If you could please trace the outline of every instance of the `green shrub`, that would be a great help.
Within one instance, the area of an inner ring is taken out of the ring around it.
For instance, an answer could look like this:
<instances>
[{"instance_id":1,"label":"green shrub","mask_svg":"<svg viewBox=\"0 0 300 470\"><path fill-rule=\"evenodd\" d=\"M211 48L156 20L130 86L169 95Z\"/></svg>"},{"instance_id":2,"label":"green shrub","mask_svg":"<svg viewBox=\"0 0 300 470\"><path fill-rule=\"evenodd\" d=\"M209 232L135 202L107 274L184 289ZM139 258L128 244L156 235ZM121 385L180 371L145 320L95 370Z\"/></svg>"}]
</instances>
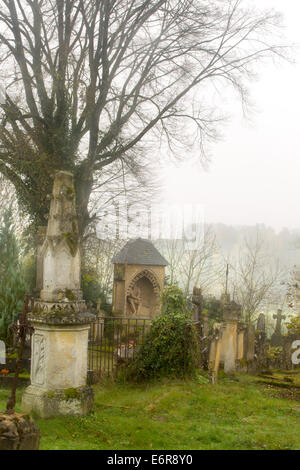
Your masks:
<instances>
[{"instance_id":1,"label":"green shrub","mask_svg":"<svg viewBox=\"0 0 300 470\"><path fill-rule=\"evenodd\" d=\"M283 348L280 346L270 346L269 344L267 351L267 358L269 359L278 360L281 356L283 352Z\"/></svg>"},{"instance_id":2,"label":"green shrub","mask_svg":"<svg viewBox=\"0 0 300 470\"><path fill-rule=\"evenodd\" d=\"M197 334L191 320L186 314L178 313L170 313L159 316L154 320L150 331L146 336L144 343L138 351L135 359L129 367L128 373L130 378L143 379L157 378L162 376L179 377L190 375L194 373L198 363L198 353Z\"/></svg>"},{"instance_id":3,"label":"green shrub","mask_svg":"<svg viewBox=\"0 0 300 470\"><path fill-rule=\"evenodd\" d=\"M290 320L285 325L288 331L289 336L290 335L293 335L300 334L300 317L298 316L293 316L295 317L290 316Z\"/></svg>"},{"instance_id":4,"label":"green shrub","mask_svg":"<svg viewBox=\"0 0 300 470\"><path fill-rule=\"evenodd\" d=\"M24 298L27 288L23 275L19 260L19 246L15 235L11 209L8 209L3 216L3 222L0 231L0 339L8 342L11 338L9 328L16 318L16 317L22 310Z\"/></svg>"},{"instance_id":5,"label":"green shrub","mask_svg":"<svg viewBox=\"0 0 300 470\"><path fill-rule=\"evenodd\" d=\"M193 375L198 365L199 354L199 350L197 338L197 333L191 319L191 313L187 311L186 304L182 291L177 286L171 286L164 289L162 296L163 309L163 313L153 321L150 332L146 336L145 341L138 351L136 357L129 366L125 375L131 379L147 379L156 378L164 376L175 377L182 377L186 375Z\"/></svg>"}]
</instances>

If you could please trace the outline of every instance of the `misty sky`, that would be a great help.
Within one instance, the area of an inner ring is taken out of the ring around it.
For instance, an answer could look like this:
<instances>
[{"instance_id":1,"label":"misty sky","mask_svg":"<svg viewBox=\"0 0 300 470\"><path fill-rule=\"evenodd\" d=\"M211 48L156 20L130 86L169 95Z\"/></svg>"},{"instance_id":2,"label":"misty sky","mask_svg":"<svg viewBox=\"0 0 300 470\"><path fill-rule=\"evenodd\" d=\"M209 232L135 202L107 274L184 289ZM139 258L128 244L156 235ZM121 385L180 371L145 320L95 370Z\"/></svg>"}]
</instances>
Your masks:
<instances>
[{"instance_id":1,"label":"misty sky","mask_svg":"<svg viewBox=\"0 0 300 470\"><path fill-rule=\"evenodd\" d=\"M270 64L259 69L259 80L251 85L250 91L256 110L250 117L250 121L245 120L237 103L232 102L232 120L222 129L223 140L210 146L210 151L212 160L206 172L193 158L190 164L185 163L169 166L165 171L165 200L174 203L195 203L203 205L206 223L219 222L233 225L240 224L253 225L261 222L278 230L284 227L293 228L300 228L300 47L294 54L296 65L284 64L279 67ZM259 7L268 5L283 13L286 27L286 36L290 41L300 45L300 0L251 0Z\"/></svg>"}]
</instances>

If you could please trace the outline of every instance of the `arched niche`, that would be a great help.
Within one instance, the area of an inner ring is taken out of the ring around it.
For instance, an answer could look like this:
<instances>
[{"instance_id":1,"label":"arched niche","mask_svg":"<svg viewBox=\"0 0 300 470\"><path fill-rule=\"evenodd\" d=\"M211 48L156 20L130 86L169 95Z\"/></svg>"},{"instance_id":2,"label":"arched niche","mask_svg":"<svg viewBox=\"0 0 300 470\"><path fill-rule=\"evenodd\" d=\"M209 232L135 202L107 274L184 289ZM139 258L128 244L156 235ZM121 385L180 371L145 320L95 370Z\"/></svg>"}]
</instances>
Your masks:
<instances>
[{"instance_id":1,"label":"arched niche","mask_svg":"<svg viewBox=\"0 0 300 470\"><path fill-rule=\"evenodd\" d=\"M134 315L133 308L131 304L129 299L132 292L139 293L140 301L137 307L137 303L136 305L137 310L135 315L142 317L153 317L156 313L159 304L160 290L160 286L157 278L154 273L147 269L143 269L132 278L127 288L126 293L127 302L126 303L126 313L130 315Z\"/></svg>"}]
</instances>

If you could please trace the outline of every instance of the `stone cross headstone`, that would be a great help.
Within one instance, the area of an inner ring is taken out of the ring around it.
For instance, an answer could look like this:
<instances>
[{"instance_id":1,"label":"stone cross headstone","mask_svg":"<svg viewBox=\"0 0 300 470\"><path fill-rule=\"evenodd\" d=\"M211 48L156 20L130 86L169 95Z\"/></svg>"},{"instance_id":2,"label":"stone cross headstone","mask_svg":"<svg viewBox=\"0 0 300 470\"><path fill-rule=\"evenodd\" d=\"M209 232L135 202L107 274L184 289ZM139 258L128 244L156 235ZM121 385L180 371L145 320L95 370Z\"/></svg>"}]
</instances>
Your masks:
<instances>
[{"instance_id":1,"label":"stone cross headstone","mask_svg":"<svg viewBox=\"0 0 300 470\"><path fill-rule=\"evenodd\" d=\"M282 310L279 309L276 315L273 315L273 318L276 319L276 325L275 330L271 338L271 345L273 346L277 346L277 347L282 345L282 341L281 326L282 320L283 320L287 317L284 315L282 315Z\"/></svg>"}]
</instances>

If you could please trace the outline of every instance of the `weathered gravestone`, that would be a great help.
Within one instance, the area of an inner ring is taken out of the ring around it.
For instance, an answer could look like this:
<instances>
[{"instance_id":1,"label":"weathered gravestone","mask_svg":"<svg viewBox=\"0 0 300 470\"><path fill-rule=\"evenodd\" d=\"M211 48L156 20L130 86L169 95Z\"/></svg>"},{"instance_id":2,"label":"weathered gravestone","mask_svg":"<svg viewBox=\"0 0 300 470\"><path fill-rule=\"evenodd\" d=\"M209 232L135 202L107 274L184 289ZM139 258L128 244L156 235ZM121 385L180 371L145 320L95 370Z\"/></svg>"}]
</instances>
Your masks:
<instances>
[{"instance_id":1,"label":"weathered gravestone","mask_svg":"<svg viewBox=\"0 0 300 470\"><path fill-rule=\"evenodd\" d=\"M258 318L257 323L256 331L258 331L264 334L265 334L265 328L266 330L265 321L265 316L264 314L260 314Z\"/></svg>"},{"instance_id":2,"label":"weathered gravestone","mask_svg":"<svg viewBox=\"0 0 300 470\"><path fill-rule=\"evenodd\" d=\"M238 358L238 325L241 314L241 307L235 302L230 300L229 294L223 294L221 299L222 303L223 322L219 324L215 324L209 354L209 367L211 374L212 381L214 384L217 380L218 371L220 362L224 364L224 372L228 374L234 373L236 370L236 362Z\"/></svg>"},{"instance_id":3,"label":"weathered gravestone","mask_svg":"<svg viewBox=\"0 0 300 470\"><path fill-rule=\"evenodd\" d=\"M277 315L273 315L273 318L276 319L276 325L275 330L272 336L271 337L271 346L273 346L277 347L282 346L282 339L281 326L282 320L286 319L285 315L282 315L282 310L279 309L277 312Z\"/></svg>"},{"instance_id":4,"label":"weathered gravestone","mask_svg":"<svg viewBox=\"0 0 300 470\"><path fill-rule=\"evenodd\" d=\"M247 369L248 373L254 369L254 365L255 349L255 329L254 325L250 324L248 324L245 333L244 342L245 340L244 353L244 358L246 361Z\"/></svg>"},{"instance_id":5,"label":"weathered gravestone","mask_svg":"<svg viewBox=\"0 0 300 470\"><path fill-rule=\"evenodd\" d=\"M34 300L33 310L29 315L29 319L35 330L32 339L31 362L31 385L24 391L22 403L23 410L27 412L34 411L42 417L48 417L58 415L77 415L86 414L92 410L93 404L93 390L86 385L87 373L88 334L91 322L95 316L88 313L80 288L80 251L75 201L75 192L72 172L58 171L55 176L47 229L45 239L39 252L40 260L40 278L41 286L40 297Z\"/></svg>"},{"instance_id":6,"label":"weathered gravestone","mask_svg":"<svg viewBox=\"0 0 300 470\"><path fill-rule=\"evenodd\" d=\"M255 354L258 368L264 368L266 364L267 347L266 340L266 331L265 316L264 314L260 314L257 321L256 331L255 338Z\"/></svg>"},{"instance_id":7,"label":"weathered gravestone","mask_svg":"<svg viewBox=\"0 0 300 470\"><path fill-rule=\"evenodd\" d=\"M224 362L224 373L231 373L235 372L236 368L237 353L238 323L241 316L241 307L235 302L230 300L229 294L225 294L222 296L223 328L222 340L221 355L221 361Z\"/></svg>"}]
</instances>

